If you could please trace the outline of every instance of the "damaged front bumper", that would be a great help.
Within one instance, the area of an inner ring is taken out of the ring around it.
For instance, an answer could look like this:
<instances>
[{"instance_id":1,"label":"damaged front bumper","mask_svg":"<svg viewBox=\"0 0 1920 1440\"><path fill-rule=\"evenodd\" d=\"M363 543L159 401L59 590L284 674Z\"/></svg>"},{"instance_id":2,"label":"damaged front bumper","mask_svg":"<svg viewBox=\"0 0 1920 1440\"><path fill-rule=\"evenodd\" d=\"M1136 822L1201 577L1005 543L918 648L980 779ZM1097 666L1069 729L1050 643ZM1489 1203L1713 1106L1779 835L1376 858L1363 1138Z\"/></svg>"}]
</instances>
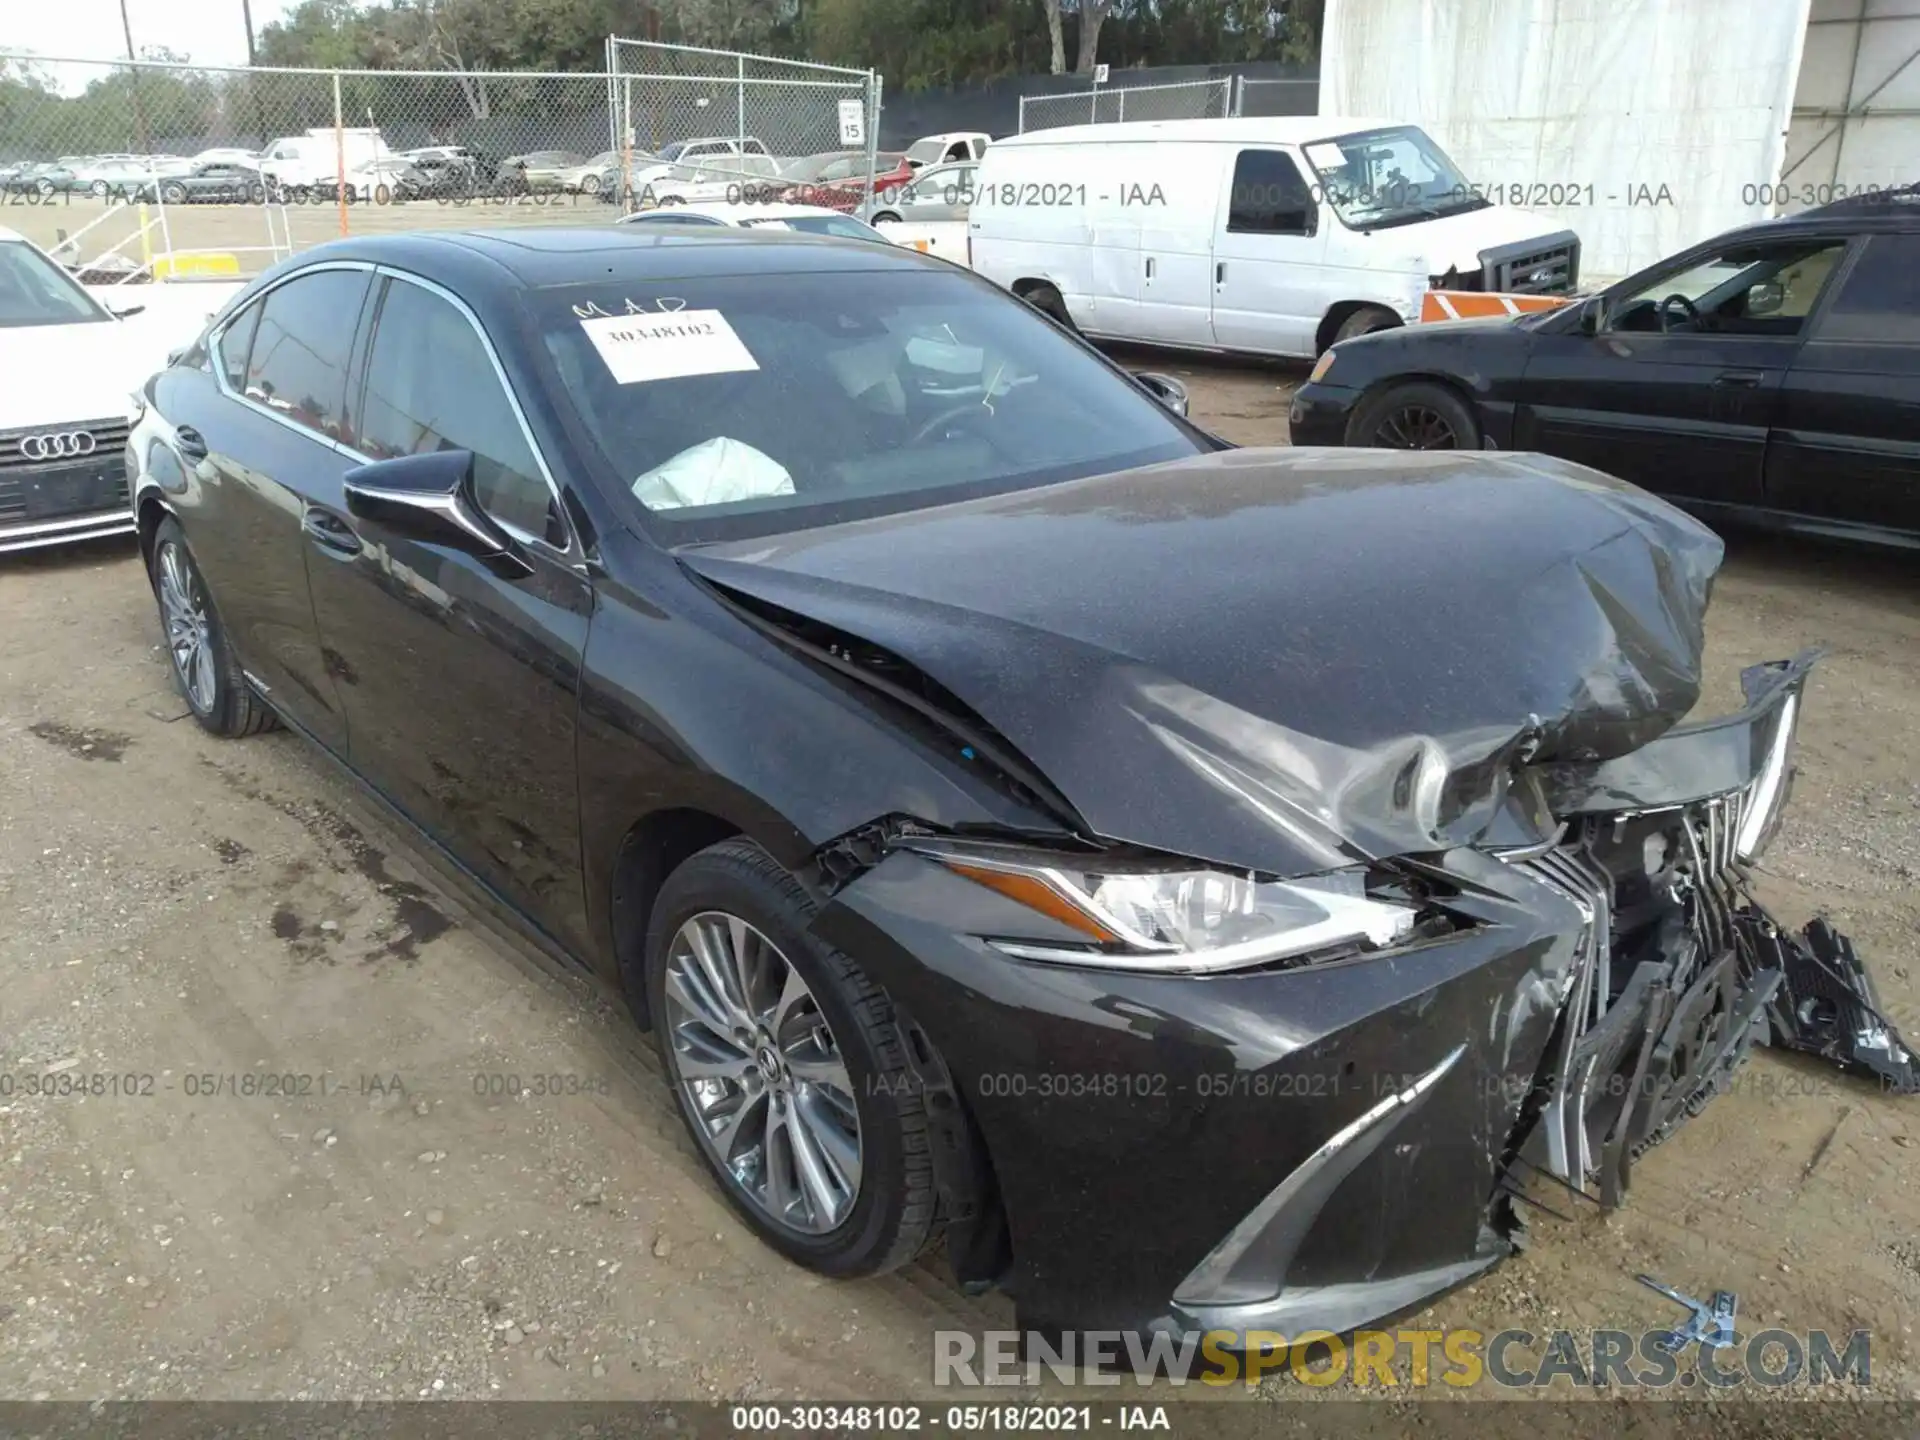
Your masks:
<instances>
[{"instance_id":1,"label":"damaged front bumper","mask_svg":"<svg viewBox=\"0 0 1920 1440\"><path fill-rule=\"evenodd\" d=\"M1516 782L1560 826L1551 843L1501 851L1461 847L1416 862L1459 928L1398 951L1195 977L1013 961L980 937L1014 933L1032 914L903 848L886 853L823 908L816 928L880 980L939 1063L928 1114L964 1113L984 1153L966 1158L960 1126L934 1129L959 1278L1001 1281L1015 1296L1023 1331L1344 1331L1411 1308L1487 1269L1513 1250L1520 1172L1532 1165L1611 1205L1624 1194L1633 1161L1719 1092L1756 1039L1804 1047L1911 1089L1912 1061L1844 941L1817 922L1804 938L1785 935L1750 896L1745 865L1777 824L1790 778L1792 734L1812 656L1748 672L1748 707L1722 720L1678 728L1619 761L1533 765Z\"/></svg>"}]
</instances>

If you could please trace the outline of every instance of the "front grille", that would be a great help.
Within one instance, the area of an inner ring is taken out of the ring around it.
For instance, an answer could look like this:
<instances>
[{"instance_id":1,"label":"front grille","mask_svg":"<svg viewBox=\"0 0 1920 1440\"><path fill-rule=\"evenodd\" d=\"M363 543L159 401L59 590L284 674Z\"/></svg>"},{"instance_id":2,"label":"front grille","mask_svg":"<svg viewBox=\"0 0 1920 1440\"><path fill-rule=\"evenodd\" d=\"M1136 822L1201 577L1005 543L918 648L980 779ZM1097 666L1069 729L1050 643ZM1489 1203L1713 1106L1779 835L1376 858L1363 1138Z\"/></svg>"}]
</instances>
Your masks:
<instances>
[{"instance_id":1,"label":"front grille","mask_svg":"<svg viewBox=\"0 0 1920 1440\"><path fill-rule=\"evenodd\" d=\"M0 525L69 519L129 505L127 459L130 424L125 418L25 428L0 433ZM94 438L92 453L78 458L47 460L29 458L22 449L29 436L84 433Z\"/></svg>"},{"instance_id":2,"label":"front grille","mask_svg":"<svg viewBox=\"0 0 1920 1440\"><path fill-rule=\"evenodd\" d=\"M1479 253L1482 264L1481 288L1493 292L1527 294L1570 295L1578 284L1580 241L1571 231L1543 239L1490 249Z\"/></svg>"},{"instance_id":3,"label":"front grille","mask_svg":"<svg viewBox=\"0 0 1920 1440\"><path fill-rule=\"evenodd\" d=\"M117 458L127 444L131 426L127 419L122 418L40 425L0 432L0 472L16 469L39 468L57 468L102 458ZM22 447L29 437L39 435L85 433L93 437L94 445L90 454L77 461L48 461L28 458Z\"/></svg>"}]
</instances>

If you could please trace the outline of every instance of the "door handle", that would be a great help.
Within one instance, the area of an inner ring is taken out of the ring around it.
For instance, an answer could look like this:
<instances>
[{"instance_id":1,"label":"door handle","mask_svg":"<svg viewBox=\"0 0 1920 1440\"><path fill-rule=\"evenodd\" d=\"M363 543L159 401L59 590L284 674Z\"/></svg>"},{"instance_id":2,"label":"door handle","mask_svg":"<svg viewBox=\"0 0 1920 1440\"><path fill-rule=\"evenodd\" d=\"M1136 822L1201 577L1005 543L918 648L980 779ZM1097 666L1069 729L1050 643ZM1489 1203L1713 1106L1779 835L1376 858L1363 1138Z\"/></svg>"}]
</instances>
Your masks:
<instances>
[{"instance_id":1,"label":"door handle","mask_svg":"<svg viewBox=\"0 0 1920 1440\"><path fill-rule=\"evenodd\" d=\"M316 547L338 558L348 558L358 555L363 547L359 536L346 522L331 512L317 506L308 506L302 517L302 530Z\"/></svg>"},{"instance_id":2,"label":"door handle","mask_svg":"<svg viewBox=\"0 0 1920 1440\"><path fill-rule=\"evenodd\" d=\"M1153 279L1155 274L1155 261L1153 257L1148 257L1145 261L1145 275L1148 280Z\"/></svg>"},{"instance_id":3,"label":"door handle","mask_svg":"<svg viewBox=\"0 0 1920 1440\"><path fill-rule=\"evenodd\" d=\"M197 430L189 426L183 425L175 427L174 438L176 447L183 458L196 461L207 458L209 451L207 443Z\"/></svg>"},{"instance_id":4,"label":"door handle","mask_svg":"<svg viewBox=\"0 0 1920 1440\"><path fill-rule=\"evenodd\" d=\"M1217 262L1215 269L1215 280L1216 284L1223 284L1226 278L1227 268L1225 262Z\"/></svg>"},{"instance_id":5,"label":"door handle","mask_svg":"<svg viewBox=\"0 0 1920 1440\"><path fill-rule=\"evenodd\" d=\"M1713 382L1716 387L1731 388L1758 388L1764 379L1764 372L1743 370L1724 372L1717 376Z\"/></svg>"}]
</instances>

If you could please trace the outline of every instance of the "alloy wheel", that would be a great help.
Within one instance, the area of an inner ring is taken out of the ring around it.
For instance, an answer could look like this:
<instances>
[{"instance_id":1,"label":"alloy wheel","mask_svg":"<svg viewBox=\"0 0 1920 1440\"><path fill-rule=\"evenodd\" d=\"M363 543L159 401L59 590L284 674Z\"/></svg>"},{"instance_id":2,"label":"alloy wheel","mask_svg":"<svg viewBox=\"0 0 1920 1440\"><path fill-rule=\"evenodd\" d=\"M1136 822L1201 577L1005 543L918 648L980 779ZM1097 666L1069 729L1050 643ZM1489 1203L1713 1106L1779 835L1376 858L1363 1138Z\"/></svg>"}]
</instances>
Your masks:
<instances>
[{"instance_id":1,"label":"alloy wheel","mask_svg":"<svg viewBox=\"0 0 1920 1440\"><path fill-rule=\"evenodd\" d=\"M1395 410L1382 421L1376 433L1376 440L1385 447L1421 450L1458 448L1458 440L1452 425L1438 411L1423 405L1407 405Z\"/></svg>"},{"instance_id":2,"label":"alloy wheel","mask_svg":"<svg viewBox=\"0 0 1920 1440\"><path fill-rule=\"evenodd\" d=\"M690 917L675 934L667 952L664 985L670 1062L695 1119L694 1129L712 1160L756 1207L784 1229L805 1235L825 1235L847 1219L860 1192L863 1150L853 1083L830 1024L800 970L764 934L738 916L709 910Z\"/></svg>"},{"instance_id":3,"label":"alloy wheel","mask_svg":"<svg viewBox=\"0 0 1920 1440\"><path fill-rule=\"evenodd\" d=\"M215 657L205 600L188 558L177 543L169 541L160 546L157 563L159 596L168 647L177 674L195 710L204 715L212 712L217 696Z\"/></svg>"}]
</instances>

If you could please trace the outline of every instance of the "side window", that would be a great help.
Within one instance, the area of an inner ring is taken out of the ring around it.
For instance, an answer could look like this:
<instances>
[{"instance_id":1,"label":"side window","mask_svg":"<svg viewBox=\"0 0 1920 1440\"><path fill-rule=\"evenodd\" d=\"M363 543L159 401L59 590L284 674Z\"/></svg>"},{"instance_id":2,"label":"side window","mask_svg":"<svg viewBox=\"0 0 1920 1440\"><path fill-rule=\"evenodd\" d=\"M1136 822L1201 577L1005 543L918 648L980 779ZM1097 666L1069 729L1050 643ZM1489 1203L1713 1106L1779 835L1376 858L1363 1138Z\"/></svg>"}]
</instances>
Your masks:
<instances>
[{"instance_id":1,"label":"side window","mask_svg":"<svg viewBox=\"0 0 1920 1440\"><path fill-rule=\"evenodd\" d=\"M364 270L322 270L300 275L267 294L248 357L244 389L247 396L336 441L351 433L345 413L345 381L356 325L370 278Z\"/></svg>"},{"instance_id":2,"label":"side window","mask_svg":"<svg viewBox=\"0 0 1920 1440\"><path fill-rule=\"evenodd\" d=\"M1920 345L1920 235L1879 235L1872 238L1844 282L1844 286L1821 323L1816 338L1831 341Z\"/></svg>"},{"instance_id":3,"label":"side window","mask_svg":"<svg viewBox=\"0 0 1920 1440\"><path fill-rule=\"evenodd\" d=\"M396 278L389 282L370 347L359 447L376 460L448 449L465 449L474 453L476 491L483 508L495 519L557 545L565 544L565 533L552 498L484 344L466 317L440 296Z\"/></svg>"},{"instance_id":4,"label":"side window","mask_svg":"<svg viewBox=\"0 0 1920 1440\"><path fill-rule=\"evenodd\" d=\"M976 160L980 159L984 154L988 144L984 139L975 138L971 143L971 157Z\"/></svg>"},{"instance_id":5,"label":"side window","mask_svg":"<svg viewBox=\"0 0 1920 1440\"><path fill-rule=\"evenodd\" d=\"M1227 227L1230 232L1293 235L1313 235L1317 226L1317 206L1294 161L1286 153L1268 150L1244 150L1238 153L1233 174Z\"/></svg>"},{"instance_id":6,"label":"side window","mask_svg":"<svg viewBox=\"0 0 1920 1440\"><path fill-rule=\"evenodd\" d=\"M228 384L237 393L245 390L249 350L261 311L261 303L256 301L227 323L218 342L219 369Z\"/></svg>"},{"instance_id":7,"label":"side window","mask_svg":"<svg viewBox=\"0 0 1920 1440\"><path fill-rule=\"evenodd\" d=\"M1622 297L1609 307L1609 328L1620 331L1752 335L1790 338L1799 333L1845 251L1847 242L1830 237L1745 245L1694 260Z\"/></svg>"}]
</instances>

